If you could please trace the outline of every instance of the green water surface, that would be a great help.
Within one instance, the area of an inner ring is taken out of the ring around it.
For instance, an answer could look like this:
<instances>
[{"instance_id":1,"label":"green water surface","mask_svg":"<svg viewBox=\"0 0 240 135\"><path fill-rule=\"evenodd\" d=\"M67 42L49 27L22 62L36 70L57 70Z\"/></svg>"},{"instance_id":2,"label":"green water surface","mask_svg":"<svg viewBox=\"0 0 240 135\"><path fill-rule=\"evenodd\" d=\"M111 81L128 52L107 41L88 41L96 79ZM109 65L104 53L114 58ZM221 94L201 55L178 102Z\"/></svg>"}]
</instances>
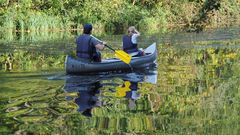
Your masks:
<instances>
[{"instance_id":1,"label":"green water surface","mask_svg":"<svg viewBox=\"0 0 240 135\"><path fill-rule=\"evenodd\" d=\"M157 42L158 55L157 66L154 83L146 81L144 72L139 73L121 74L115 74L96 76L83 76L73 82L66 80L70 77L65 75L64 67L64 59L67 54L71 53L74 48L74 37L66 39L62 39L57 42L52 40L41 42L35 41L31 41L24 42L17 40L5 42L2 40L1 45L0 98L0 134L90 134L94 135L105 134L144 134L148 135L159 134L212 134L216 135L223 134L239 134L240 130L239 122L240 98L240 48L240 42L239 37L240 33L240 29L232 29L220 29L198 33L185 33L179 32L167 35L146 35L142 36L139 42L140 47L145 47L153 42ZM93 97L98 99L100 105L92 107L92 117L87 117L78 111L79 106L75 101L78 97L84 94L73 89L81 87L95 80L102 85L99 90ZM131 81L137 82L138 86L137 92L138 98L134 99L128 98L124 93L116 94L121 86L128 81L130 75ZM115 47L120 47L120 36L106 36L102 38ZM104 58L113 57L112 53L105 49L103 53ZM10 58L13 65L12 69L6 68L6 60ZM66 86L75 84L70 93Z\"/></svg>"}]
</instances>

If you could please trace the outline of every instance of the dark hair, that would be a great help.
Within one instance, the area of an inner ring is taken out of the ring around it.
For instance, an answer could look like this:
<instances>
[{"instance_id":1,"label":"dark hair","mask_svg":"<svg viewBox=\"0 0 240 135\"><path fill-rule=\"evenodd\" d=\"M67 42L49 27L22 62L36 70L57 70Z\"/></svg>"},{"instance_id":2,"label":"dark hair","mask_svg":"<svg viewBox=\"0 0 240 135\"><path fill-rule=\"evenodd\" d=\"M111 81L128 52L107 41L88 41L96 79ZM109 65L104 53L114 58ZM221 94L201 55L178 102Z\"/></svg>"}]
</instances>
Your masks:
<instances>
[{"instance_id":1,"label":"dark hair","mask_svg":"<svg viewBox=\"0 0 240 135\"><path fill-rule=\"evenodd\" d=\"M83 33L86 34L91 34L92 29L92 25L90 24L85 24L83 27Z\"/></svg>"}]
</instances>

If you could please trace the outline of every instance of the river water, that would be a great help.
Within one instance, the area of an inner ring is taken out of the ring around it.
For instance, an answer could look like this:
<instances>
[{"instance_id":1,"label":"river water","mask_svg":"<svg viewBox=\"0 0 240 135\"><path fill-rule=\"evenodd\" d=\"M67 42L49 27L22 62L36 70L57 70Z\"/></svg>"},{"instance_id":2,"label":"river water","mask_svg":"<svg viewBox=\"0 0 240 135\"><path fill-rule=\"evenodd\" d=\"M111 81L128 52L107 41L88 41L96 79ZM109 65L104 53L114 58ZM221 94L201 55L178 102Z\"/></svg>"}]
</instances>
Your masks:
<instances>
[{"instance_id":1,"label":"river water","mask_svg":"<svg viewBox=\"0 0 240 135\"><path fill-rule=\"evenodd\" d=\"M71 54L74 50L75 45L74 40L75 35L70 33L58 34L54 33L46 35L14 35L7 36L1 34L0 47L0 60L1 64L0 77L0 134L97 134L199 134L239 134L240 129L239 125L240 95L240 71L239 67L240 55L240 28L235 27L210 30L199 33L194 33L174 32L167 34L142 35L139 41L139 46L144 48L154 42L157 42L158 55L156 68L148 69L126 73L114 73L94 75L74 76L66 75L64 69L64 59L67 54ZM103 36L101 38L106 41L114 48L120 48L121 40L121 35ZM104 58L113 57L113 53L105 48L103 55Z\"/></svg>"}]
</instances>

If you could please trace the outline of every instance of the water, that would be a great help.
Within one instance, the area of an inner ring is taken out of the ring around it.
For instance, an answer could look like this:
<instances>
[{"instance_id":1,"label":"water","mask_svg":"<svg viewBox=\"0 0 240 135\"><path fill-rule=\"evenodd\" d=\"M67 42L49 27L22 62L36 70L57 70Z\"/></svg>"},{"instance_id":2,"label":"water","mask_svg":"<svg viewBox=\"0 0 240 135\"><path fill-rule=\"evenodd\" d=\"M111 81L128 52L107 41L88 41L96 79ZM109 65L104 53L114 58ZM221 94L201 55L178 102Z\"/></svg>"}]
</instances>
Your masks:
<instances>
[{"instance_id":1,"label":"water","mask_svg":"<svg viewBox=\"0 0 240 135\"><path fill-rule=\"evenodd\" d=\"M230 28L228 29L218 29L196 34L179 32L162 35L143 35L140 40L140 45L144 48L153 42L157 42L158 50L157 68L138 72L76 76L65 75L63 67L64 58L65 54L70 53L75 47L70 35L68 39L62 39L57 42L53 40L42 42L27 40L26 45L18 40L14 41L2 42L0 46L1 59L2 68L0 74L0 133L3 134L239 134L239 111L240 107L239 103L240 99L239 88L240 77L239 62L240 58L239 47L240 43L239 38L240 28ZM119 47L120 41L119 35L102 37L115 47ZM10 57L9 54L13 54L12 60L13 66L10 71L5 71L5 65L2 61ZM103 57L107 58L113 56L112 52L105 50Z\"/></svg>"}]
</instances>

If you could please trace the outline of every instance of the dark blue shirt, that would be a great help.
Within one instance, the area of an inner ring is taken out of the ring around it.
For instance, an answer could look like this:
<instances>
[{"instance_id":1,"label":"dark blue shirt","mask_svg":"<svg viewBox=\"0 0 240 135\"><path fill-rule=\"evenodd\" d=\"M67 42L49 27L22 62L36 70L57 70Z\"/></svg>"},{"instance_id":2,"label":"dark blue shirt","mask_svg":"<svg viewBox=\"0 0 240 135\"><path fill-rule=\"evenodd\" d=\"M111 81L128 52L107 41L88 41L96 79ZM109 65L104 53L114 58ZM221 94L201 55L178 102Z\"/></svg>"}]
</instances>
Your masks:
<instances>
[{"instance_id":1,"label":"dark blue shirt","mask_svg":"<svg viewBox=\"0 0 240 135\"><path fill-rule=\"evenodd\" d=\"M84 34L80 36L76 39L76 42L77 46L76 53L79 58L82 58L92 60L94 55L96 54L97 50L95 46L100 43L99 41L90 35L86 34Z\"/></svg>"}]
</instances>

